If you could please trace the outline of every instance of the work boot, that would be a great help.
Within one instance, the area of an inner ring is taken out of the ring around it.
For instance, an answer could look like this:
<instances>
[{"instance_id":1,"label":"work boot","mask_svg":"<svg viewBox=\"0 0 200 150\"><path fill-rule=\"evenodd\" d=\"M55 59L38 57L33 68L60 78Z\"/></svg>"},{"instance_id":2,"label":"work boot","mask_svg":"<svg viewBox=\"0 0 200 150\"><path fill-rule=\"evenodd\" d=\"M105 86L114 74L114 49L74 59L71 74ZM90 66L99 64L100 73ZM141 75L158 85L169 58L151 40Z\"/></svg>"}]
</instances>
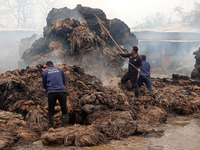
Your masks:
<instances>
[{"instance_id":1,"label":"work boot","mask_svg":"<svg viewBox=\"0 0 200 150\"><path fill-rule=\"evenodd\" d=\"M54 116L49 116L49 128L53 128L54 126Z\"/></svg>"},{"instance_id":2,"label":"work boot","mask_svg":"<svg viewBox=\"0 0 200 150\"><path fill-rule=\"evenodd\" d=\"M135 97L138 98L139 96L139 89L138 88L134 88Z\"/></svg>"},{"instance_id":3,"label":"work boot","mask_svg":"<svg viewBox=\"0 0 200 150\"><path fill-rule=\"evenodd\" d=\"M154 95L153 94L153 91L151 91L153 90L149 91L150 96Z\"/></svg>"},{"instance_id":4,"label":"work boot","mask_svg":"<svg viewBox=\"0 0 200 150\"><path fill-rule=\"evenodd\" d=\"M126 89L126 85L121 83L120 86L121 89L124 90Z\"/></svg>"},{"instance_id":5,"label":"work boot","mask_svg":"<svg viewBox=\"0 0 200 150\"><path fill-rule=\"evenodd\" d=\"M61 116L62 127L66 127L68 123L68 115L66 114Z\"/></svg>"}]
</instances>

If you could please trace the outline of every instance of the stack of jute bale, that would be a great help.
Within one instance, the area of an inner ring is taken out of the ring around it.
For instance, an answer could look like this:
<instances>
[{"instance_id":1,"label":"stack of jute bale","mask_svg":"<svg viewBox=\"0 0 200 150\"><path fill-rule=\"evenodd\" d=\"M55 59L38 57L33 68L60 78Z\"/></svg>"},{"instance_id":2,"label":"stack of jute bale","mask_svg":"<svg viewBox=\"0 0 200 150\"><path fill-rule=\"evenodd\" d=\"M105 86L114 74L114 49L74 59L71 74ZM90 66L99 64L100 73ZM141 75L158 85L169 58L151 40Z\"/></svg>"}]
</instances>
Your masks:
<instances>
[{"instance_id":1,"label":"stack of jute bale","mask_svg":"<svg viewBox=\"0 0 200 150\"><path fill-rule=\"evenodd\" d=\"M0 111L0 128L4 136L2 139L14 139L12 140L3 140L5 147L9 145L11 146L19 141L24 143L40 139L42 139L43 144L47 145L58 144L81 146L97 145L108 142L113 139L119 139L133 135L154 133L153 125L164 123L168 115L176 114L185 115L189 115L200 111L200 87L195 82L184 76L175 75L171 78L158 79L160 78L152 78L154 93L153 97L149 95L148 90L144 87L140 87L141 95L138 99L134 97L134 93L128 90L123 90L116 86L104 87L101 81L94 76L85 73L83 69L77 66L56 65L64 70L66 78L66 82L69 119L69 125L65 128L61 127L60 119L61 113L60 107L57 102L55 116L55 129L48 130L48 109L47 94L43 88L41 73L47 68L41 64L36 67L5 72L0 74L0 102L2 111Z\"/></svg>"},{"instance_id":2,"label":"stack of jute bale","mask_svg":"<svg viewBox=\"0 0 200 150\"><path fill-rule=\"evenodd\" d=\"M193 53L195 56L196 61L194 67L195 67L192 72L191 75L191 79L200 80L200 46L197 51L196 49L195 53L194 51Z\"/></svg>"},{"instance_id":3,"label":"stack of jute bale","mask_svg":"<svg viewBox=\"0 0 200 150\"><path fill-rule=\"evenodd\" d=\"M55 63L60 63L70 65L75 65L79 66L83 68L88 72L100 78L102 77L115 76L120 74L121 70L120 68L123 64L123 60L116 56L116 52L119 51L119 47L117 47L113 40L114 39L118 45L128 50L131 50L132 46L138 44L138 40L134 34L130 32L130 28L122 21L118 19L114 19L110 20L106 18L106 14L100 9L96 9L79 5L73 9L66 8L68 7L57 9L53 8L49 13L47 17L47 26L44 27L43 36L35 41L30 48L25 51L20 62L24 62L26 66L34 66L38 64L45 64L46 60L51 60ZM98 17L100 21L96 18Z\"/></svg>"}]
</instances>

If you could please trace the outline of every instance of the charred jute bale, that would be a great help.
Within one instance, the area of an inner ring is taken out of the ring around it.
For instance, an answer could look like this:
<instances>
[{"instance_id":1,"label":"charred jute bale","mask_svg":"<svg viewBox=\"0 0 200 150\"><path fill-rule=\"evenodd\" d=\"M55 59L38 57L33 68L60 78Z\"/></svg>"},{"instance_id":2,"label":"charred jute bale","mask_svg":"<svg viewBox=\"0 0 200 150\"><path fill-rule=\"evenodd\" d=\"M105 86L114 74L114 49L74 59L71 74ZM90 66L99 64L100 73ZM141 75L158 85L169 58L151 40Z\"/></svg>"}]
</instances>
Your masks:
<instances>
[{"instance_id":1,"label":"charred jute bale","mask_svg":"<svg viewBox=\"0 0 200 150\"><path fill-rule=\"evenodd\" d=\"M110 33L114 38L119 45L127 45L124 47L132 47L132 45L138 45L138 41L136 36L132 33L130 32L130 28L123 22L120 20L116 18L109 21L109 27ZM110 38L107 40L111 41L108 43L113 43ZM124 37L123 39L120 37ZM119 30L118 31L118 32L115 31Z\"/></svg>"},{"instance_id":2,"label":"charred jute bale","mask_svg":"<svg viewBox=\"0 0 200 150\"><path fill-rule=\"evenodd\" d=\"M33 34L33 35L29 37L23 38L20 40L19 49L19 55L22 56L22 54L23 54L25 50L29 49L34 41L38 39L40 36L36 34Z\"/></svg>"},{"instance_id":3,"label":"charred jute bale","mask_svg":"<svg viewBox=\"0 0 200 150\"><path fill-rule=\"evenodd\" d=\"M48 98L44 97L45 93L41 84L42 83L41 78L41 68L35 67L37 68L32 69L28 68L25 70L15 70L11 72L6 72L5 74L1 74L1 79L2 83L0 86L3 84L7 90L3 91L3 89L0 94L1 99L3 100L1 104L2 104L2 109L22 114L24 120L26 120L29 124L30 122L30 128L34 128L36 132L41 132L41 131L46 129L48 126L46 118L46 111L44 107L46 105L44 104L46 99Z\"/></svg>"},{"instance_id":4,"label":"charred jute bale","mask_svg":"<svg viewBox=\"0 0 200 150\"><path fill-rule=\"evenodd\" d=\"M141 108L141 112L138 115L138 119L142 120L142 121L146 122L146 124L152 123L155 124L160 124L165 122L167 118L167 113L164 109L154 106L150 106L147 108Z\"/></svg>"},{"instance_id":5,"label":"charred jute bale","mask_svg":"<svg viewBox=\"0 0 200 150\"><path fill-rule=\"evenodd\" d=\"M64 20L68 18L74 18L76 20L84 21L85 23L85 21L80 13L76 8L80 8L79 7L78 5L75 9L70 9L66 7L58 9L57 8L53 8L49 13L46 19L47 21L47 28L51 28L53 23L57 21L58 20Z\"/></svg>"},{"instance_id":6,"label":"charred jute bale","mask_svg":"<svg viewBox=\"0 0 200 150\"><path fill-rule=\"evenodd\" d=\"M58 40L58 41L51 41L48 46L48 47L50 51L54 51L54 49L57 49L57 51L59 50L59 51L61 51L61 52L56 52L62 54L63 56L60 56L61 59L64 57L64 52L62 52L61 50L62 50L63 42L62 40ZM63 53L63 54L62 53ZM54 54L55 55L55 54Z\"/></svg>"},{"instance_id":7,"label":"charred jute bale","mask_svg":"<svg viewBox=\"0 0 200 150\"><path fill-rule=\"evenodd\" d=\"M188 85L191 84L191 81L189 77L185 75L176 74L172 74L172 79L174 84L184 85Z\"/></svg>"},{"instance_id":8,"label":"charred jute bale","mask_svg":"<svg viewBox=\"0 0 200 150\"><path fill-rule=\"evenodd\" d=\"M197 51L196 49L195 53L194 51L193 53L195 56L196 61L194 67L195 67L192 72L191 75L191 79L199 80L200 78L200 46Z\"/></svg>"},{"instance_id":9,"label":"charred jute bale","mask_svg":"<svg viewBox=\"0 0 200 150\"><path fill-rule=\"evenodd\" d=\"M51 27L49 32L51 33L48 33L49 35L52 34L59 37L60 36L65 38L70 36L68 35L71 34L76 27L84 25L84 23L80 21L75 20L70 17L69 18L62 20L56 20L52 25L52 27Z\"/></svg>"},{"instance_id":10,"label":"charred jute bale","mask_svg":"<svg viewBox=\"0 0 200 150\"><path fill-rule=\"evenodd\" d=\"M129 105L129 103L126 95L124 93L123 94L119 88L112 88L116 90L111 92L113 93L109 95L102 92L95 92L91 94L92 95L87 94L82 97L80 102L82 106L82 110L86 116L87 115L93 113L97 111L97 112L101 110L108 110L112 108L116 109L117 110L126 110L126 105Z\"/></svg>"},{"instance_id":11,"label":"charred jute bale","mask_svg":"<svg viewBox=\"0 0 200 150\"><path fill-rule=\"evenodd\" d=\"M97 34L100 35L99 29L100 29L99 25L97 21L97 19L94 14L95 13L102 21L107 22L107 19L105 13L100 9L96 9L88 7L84 7L80 5L76 5L78 6L73 9L69 9L66 7L58 9L54 8L50 11L48 15L46 21L47 19L47 28L50 28L55 21L58 20L62 20L66 19L70 17L72 17L76 20L81 20L79 21L87 22L88 26L89 26L90 30L95 31L96 31Z\"/></svg>"},{"instance_id":12,"label":"charred jute bale","mask_svg":"<svg viewBox=\"0 0 200 150\"><path fill-rule=\"evenodd\" d=\"M100 112L95 112L87 116L86 120L88 124L91 124L101 132L105 134L108 139L118 139L132 135L135 133L137 127L135 122L133 119L132 114L128 111L113 111L115 112L109 111L98 111Z\"/></svg>"},{"instance_id":13,"label":"charred jute bale","mask_svg":"<svg viewBox=\"0 0 200 150\"><path fill-rule=\"evenodd\" d=\"M94 44L94 39L95 35L87 28L89 27L83 26L79 26L75 28L74 29L69 39L70 43L70 48L71 46L70 53L73 54L81 54L85 53L85 51L91 48Z\"/></svg>"},{"instance_id":14,"label":"charred jute bale","mask_svg":"<svg viewBox=\"0 0 200 150\"><path fill-rule=\"evenodd\" d=\"M172 75L172 80L190 80L190 78L189 77L185 75L173 74Z\"/></svg>"},{"instance_id":15,"label":"charred jute bale","mask_svg":"<svg viewBox=\"0 0 200 150\"><path fill-rule=\"evenodd\" d=\"M36 140L38 140L40 136L37 131L30 127L30 124L23 120L23 118L20 114L16 114L11 112L5 111L0 111L0 126L1 134L0 139L1 143L0 145L0 149L7 149L13 145L16 141L21 142L30 142Z\"/></svg>"},{"instance_id":16,"label":"charred jute bale","mask_svg":"<svg viewBox=\"0 0 200 150\"><path fill-rule=\"evenodd\" d=\"M196 90L195 89L195 93L193 93L194 91L192 87L191 89L191 84L187 84L189 83L187 82L191 80L178 80L182 82L177 82L175 85L173 80L168 80L168 82L164 83L161 82L157 83L156 81L155 87L159 88L157 90L157 91L154 96L155 96L155 104L165 109L165 111L170 112L176 113L182 115L189 114L193 113L198 110L198 107L197 107L199 100L195 102L195 100L197 100L200 93L200 91ZM177 96L178 94L178 98Z\"/></svg>"},{"instance_id":17,"label":"charred jute bale","mask_svg":"<svg viewBox=\"0 0 200 150\"><path fill-rule=\"evenodd\" d=\"M25 51L24 52L21 58L23 58L21 59L25 62L26 66L28 66L34 62L39 59L41 59L41 55L44 55L44 57L46 52L47 54L48 50L48 44L45 43L45 41L46 39L42 37L38 39L33 42L31 47ZM39 62L42 64L44 63L44 60Z\"/></svg>"},{"instance_id":18,"label":"charred jute bale","mask_svg":"<svg viewBox=\"0 0 200 150\"><path fill-rule=\"evenodd\" d=\"M102 133L95 129L92 125L90 126L83 126L76 124L67 128L50 129L50 130L42 135L42 143L45 145L59 145L63 144L66 146L81 146L79 147L86 146L95 146L100 144L104 144L108 142L107 138Z\"/></svg>"},{"instance_id":19,"label":"charred jute bale","mask_svg":"<svg viewBox=\"0 0 200 150\"><path fill-rule=\"evenodd\" d=\"M188 115L191 114L197 110L198 110L197 105L196 105L192 102L189 101L185 99L179 99L181 100L176 100L171 103L173 103L174 111L178 114L184 115Z\"/></svg>"}]
</instances>

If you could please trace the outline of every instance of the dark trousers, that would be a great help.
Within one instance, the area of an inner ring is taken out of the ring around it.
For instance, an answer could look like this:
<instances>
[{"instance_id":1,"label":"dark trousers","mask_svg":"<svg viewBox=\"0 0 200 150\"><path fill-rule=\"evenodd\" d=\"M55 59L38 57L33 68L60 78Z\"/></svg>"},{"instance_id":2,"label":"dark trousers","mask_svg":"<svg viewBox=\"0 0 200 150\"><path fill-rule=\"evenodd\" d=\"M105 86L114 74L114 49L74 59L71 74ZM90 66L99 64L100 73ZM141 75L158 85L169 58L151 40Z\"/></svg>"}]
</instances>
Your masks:
<instances>
[{"instance_id":1,"label":"dark trousers","mask_svg":"<svg viewBox=\"0 0 200 150\"><path fill-rule=\"evenodd\" d=\"M137 79L138 73L137 72L131 73L133 72L128 72L122 77L121 82L122 84L126 84L127 81L130 80L132 85L132 88L137 88L138 87L137 84Z\"/></svg>"},{"instance_id":2,"label":"dark trousers","mask_svg":"<svg viewBox=\"0 0 200 150\"><path fill-rule=\"evenodd\" d=\"M149 91L152 91L152 89L150 77L147 77L146 75L146 77L142 75L140 75L138 81L138 87L141 87L143 84L144 83Z\"/></svg>"},{"instance_id":3,"label":"dark trousers","mask_svg":"<svg viewBox=\"0 0 200 150\"><path fill-rule=\"evenodd\" d=\"M51 117L49 116L54 116L54 110L56 103L57 99L59 101L61 108L62 112L62 116L63 115L67 114L66 97L66 93L64 92L56 92L54 93L49 93L48 96L48 116Z\"/></svg>"}]
</instances>

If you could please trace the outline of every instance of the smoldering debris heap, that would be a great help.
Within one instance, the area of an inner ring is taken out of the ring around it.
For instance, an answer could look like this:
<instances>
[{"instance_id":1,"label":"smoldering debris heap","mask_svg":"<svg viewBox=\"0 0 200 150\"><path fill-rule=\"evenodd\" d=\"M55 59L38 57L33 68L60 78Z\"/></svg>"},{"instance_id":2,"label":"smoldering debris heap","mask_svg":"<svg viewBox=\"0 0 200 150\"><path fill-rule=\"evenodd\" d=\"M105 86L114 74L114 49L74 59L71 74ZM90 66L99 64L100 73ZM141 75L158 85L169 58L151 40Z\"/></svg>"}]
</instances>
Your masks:
<instances>
[{"instance_id":1,"label":"smoldering debris heap","mask_svg":"<svg viewBox=\"0 0 200 150\"><path fill-rule=\"evenodd\" d=\"M38 39L40 36L41 38L41 35L33 34L33 35L29 37L23 38L20 40L19 49L19 54L21 58L23 54L27 49L29 49L30 48L34 41ZM21 60L18 60L18 66L20 66L20 68L26 68L26 65L23 60L19 59Z\"/></svg>"},{"instance_id":2,"label":"smoldering debris heap","mask_svg":"<svg viewBox=\"0 0 200 150\"><path fill-rule=\"evenodd\" d=\"M30 48L33 42L40 37L42 37L36 34L33 34L33 35L29 37L23 38L20 40L19 49L19 55L22 56L24 52L25 51Z\"/></svg>"},{"instance_id":3,"label":"smoldering debris heap","mask_svg":"<svg viewBox=\"0 0 200 150\"><path fill-rule=\"evenodd\" d=\"M123 90L117 87L103 87L101 81L94 76L85 73L82 68L76 66L56 65L63 69L66 76L66 87L68 91L67 102L69 117L69 125L65 128L61 127L60 118L61 114L61 110L58 104L55 109L55 129L48 129L47 114L47 95L42 86L41 72L46 69L42 64L35 67L29 67L26 69L10 71L0 74L0 105L1 103L0 120L1 139L0 149L8 149L16 145L29 143L39 139L41 139L44 145L55 145L76 146L91 146L106 143L113 139L119 139L133 135L155 135L156 131L153 129L153 125L164 123L169 114L179 114L183 115L192 114L199 111L200 107L200 87L194 84L190 79L183 76L173 75L173 79L167 78L161 79L157 78L153 80L154 97L151 97L143 86L141 89L141 96L135 99L133 91Z\"/></svg>"},{"instance_id":4,"label":"smoldering debris heap","mask_svg":"<svg viewBox=\"0 0 200 150\"><path fill-rule=\"evenodd\" d=\"M81 67L85 69L85 71L90 71L91 74L94 74L98 77L100 77L108 74L110 76L114 74L118 75L120 71L120 64L122 63L115 53L117 50L116 46L112 40L109 35L110 34L120 46L122 46L128 50L134 45L137 45L138 41L135 35L130 32L130 28L122 21L118 19L114 19L110 20L106 18L106 14L100 9L95 9L88 7L84 7L78 4L77 7L71 10L66 7L59 9L52 9L49 13L46 19L47 21L47 25L48 26L44 27L43 37L35 41L30 49L26 50L22 57L27 67L28 66L33 66L36 64L44 64L48 60L52 60L56 63L61 63L71 65L76 65ZM104 29L106 28L108 32ZM103 25L102 27L101 22Z\"/></svg>"},{"instance_id":5,"label":"smoldering debris heap","mask_svg":"<svg viewBox=\"0 0 200 150\"><path fill-rule=\"evenodd\" d=\"M192 72L191 75L191 79L200 80L200 46L197 51L196 49L195 53L194 51L193 54L195 55L196 63L195 61L195 66L193 67L195 67Z\"/></svg>"}]
</instances>

